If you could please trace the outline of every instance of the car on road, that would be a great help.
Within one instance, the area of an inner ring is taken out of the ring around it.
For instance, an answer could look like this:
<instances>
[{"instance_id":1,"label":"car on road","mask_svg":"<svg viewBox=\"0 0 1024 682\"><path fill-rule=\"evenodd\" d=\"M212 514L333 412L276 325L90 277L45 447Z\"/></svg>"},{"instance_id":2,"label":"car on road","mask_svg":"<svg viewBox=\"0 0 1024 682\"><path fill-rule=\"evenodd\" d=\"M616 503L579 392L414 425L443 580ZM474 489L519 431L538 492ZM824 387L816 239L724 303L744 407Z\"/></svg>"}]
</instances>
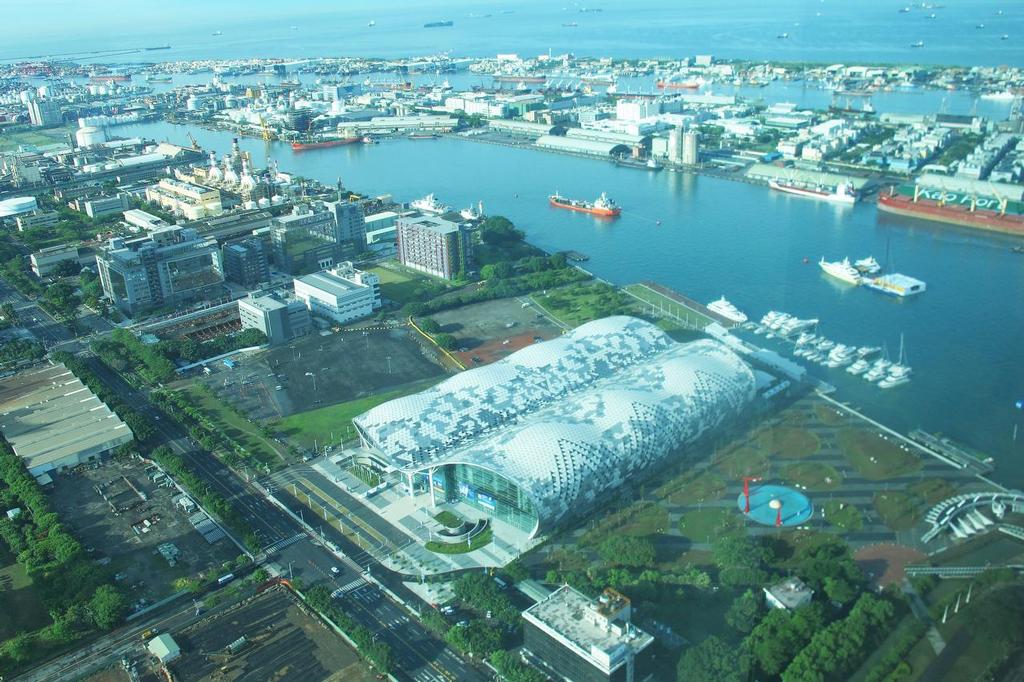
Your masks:
<instances>
[{"instance_id":1,"label":"car on road","mask_svg":"<svg viewBox=\"0 0 1024 682\"><path fill-rule=\"evenodd\" d=\"M332 574L336 576L340 574L340 569L336 566L332 566L330 570Z\"/></svg>"}]
</instances>

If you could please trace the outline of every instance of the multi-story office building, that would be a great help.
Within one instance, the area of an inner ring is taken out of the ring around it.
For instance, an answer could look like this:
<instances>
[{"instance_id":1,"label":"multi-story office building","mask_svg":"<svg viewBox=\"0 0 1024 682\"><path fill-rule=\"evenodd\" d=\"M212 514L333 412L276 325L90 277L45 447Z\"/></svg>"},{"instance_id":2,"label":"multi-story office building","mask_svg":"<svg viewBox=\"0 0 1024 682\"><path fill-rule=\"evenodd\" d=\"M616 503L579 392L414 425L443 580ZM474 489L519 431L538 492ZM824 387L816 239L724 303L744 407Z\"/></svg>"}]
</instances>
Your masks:
<instances>
[{"instance_id":1,"label":"multi-story office building","mask_svg":"<svg viewBox=\"0 0 1024 682\"><path fill-rule=\"evenodd\" d=\"M194 220L223 213L223 206L219 189L201 186L175 179L163 178L158 184L147 187L145 195L146 199L190 220Z\"/></svg>"},{"instance_id":2,"label":"multi-story office building","mask_svg":"<svg viewBox=\"0 0 1024 682\"><path fill-rule=\"evenodd\" d=\"M594 601L566 584L524 612L524 646L559 678L576 682L642 682L653 677L653 637L631 624L631 600L614 590L608 589Z\"/></svg>"},{"instance_id":3,"label":"multi-story office building","mask_svg":"<svg viewBox=\"0 0 1024 682\"><path fill-rule=\"evenodd\" d=\"M298 336L307 334L312 330L311 315L305 303L300 300L290 300L270 295L245 298L238 301L240 321L243 329L253 328L263 332L271 345L284 343Z\"/></svg>"},{"instance_id":4,"label":"multi-story office building","mask_svg":"<svg viewBox=\"0 0 1024 682\"><path fill-rule=\"evenodd\" d=\"M97 254L96 261L105 295L124 312L130 315L149 308L168 305L172 306L219 295L224 278L220 250L215 240L201 237L195 229L173 226L151 232L148 236L128 240L114 238Z\"/></svg>"},{"instance_id":5,"label":"multi-story office building","mask_svg":"<svg viewBox=\"0 0 1024 682\"><path fill-rule=\"evenodd\" d=\"M262 241L255 238L248 238L241 241L226 245L223 249L223 259L225 278L230 281L251 288L262 282L270 281L270 273L265 249Z\"/></svg>"},{"instance_id":6,"label":"multi-story office building","mask_svg":"<svg viewBox=\"0 0 1024 682\"><path fill-rule=\"evenodd\" d=\"M161 218L145 211L138 209L132 209L123 212L125 222L136 232L140 230L149 231L168 226L167 222Z\"/></svg>"},{"instance_id":7,"label":"multi-story office building","mask_svg":"<svg viewBox=\"0 0 1024 682\"><path fill-rule=\"evenodd\" d=\"M294 286L296 297L303 301L313 315L341 324L370 315L381 306L379 278L374 274L356 270L350 262L344 262L332 270L315 273L295 279Z\"/></svg>"},{"instance_id":8,"label":"multi-story office building","mask_svg":"<svg viewBox=\"0 0 1024 682\"><path fill-rule=\"evenodd\" d=\"M77 263L79 259L79 251L76 245L57 245L40 250L30 255L31 268L36 277L43 277L49 275L57 266L65 261L71 261Z\"/></svg>"},{"instance_id":9,"label":"multi-story office building","mask_svg":"<svg viewBox=\"0 0 1024 682\"><path fill-rule=\"evenodd\" d=\"M353 257L365 249L365 229L362 224L362 214L354 215L354 205L343 202L296 205L291 214L275 218L271 223L270 230L273 259L278 268L291 274L301 274L329 268L344 259ZM357 245L353 238L363 239L363 243Z\"/></svg>"},{"instance_id":10,"label":"multi-story office building","mask_svg":"<svg viewBox=\"0 0 1024 682\"><path fill-rule=\"evenodd\" d=\"M36 210L29 214L21 215L17 216L15 220L18 231L22 231L33 228L42 227L51 227L56 225L60 220L60 214L55 211L46 211Z\"/></svg>"},{"instance_id":11,"label":"multi-story office building","mask_svg":"<svg viewBox=\"0 0 1024 682\"><path fill-rule=\"evenodd\" d=\"M32 126L39 127L47 127L59 125L63 122L63 117L59 103L52 100L46 99L42 100L34 99L28 103L29 118Z\"/></svg>"},{"instance_id":12,"label":"multi-story office building","mask_svg":"<svg viewBox=\"0 0 1024 682\"><path fill-rule=\"evenodd\" d=\"M118 193L117 195L111 196L96 197L88 199L79 199L75 202L77 210L84 212L91 218L96 219L118 213L122 213L130 208L130 201L128 193Z\"/></svg>"},{"instance_id":13,"label":"multi-story office building","mask_svg":"<svg viewBox=\"0 0 1024 682\"><path fill-rule=\"evenodd\" d=\"M472 246L469 229L466 225L454 222L438 216L414 215L397 218L397 244L399 261L406 266L428 274L446 279L454 279L459 273L468 271L472 262Z\"/></svg>"}]
</instances>

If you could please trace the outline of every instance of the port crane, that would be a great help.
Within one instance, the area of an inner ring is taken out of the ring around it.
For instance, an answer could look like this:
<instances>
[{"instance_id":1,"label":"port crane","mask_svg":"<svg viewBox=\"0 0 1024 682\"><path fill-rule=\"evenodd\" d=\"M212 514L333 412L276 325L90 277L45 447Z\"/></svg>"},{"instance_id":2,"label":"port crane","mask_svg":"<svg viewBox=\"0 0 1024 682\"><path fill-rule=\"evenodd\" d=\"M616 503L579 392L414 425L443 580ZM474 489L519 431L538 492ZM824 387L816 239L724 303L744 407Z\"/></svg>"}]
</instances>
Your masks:
<instances>
[{"instance_id":1,"label":"port crane","mask_svg":"<svg viewBox=\"0 0 1024 682\"><path fill-rule=\"evenodd\" d=\"M259 121L261 129L261 136L264 141L268 142L274 139L274 135L273 132L261 114L259 117Z\"/></svg>"},{"instance_id":2,"label":"port crane","mask_svg":"<svg viewBox=\"0 0 1024 682\"><path fill-rule=\"evenodd\" d=\"M196 139L192 133L188 130L187 135L191 143L192 149L198 151L202 148L201 147Z\"/></svg>"}]
</instances>

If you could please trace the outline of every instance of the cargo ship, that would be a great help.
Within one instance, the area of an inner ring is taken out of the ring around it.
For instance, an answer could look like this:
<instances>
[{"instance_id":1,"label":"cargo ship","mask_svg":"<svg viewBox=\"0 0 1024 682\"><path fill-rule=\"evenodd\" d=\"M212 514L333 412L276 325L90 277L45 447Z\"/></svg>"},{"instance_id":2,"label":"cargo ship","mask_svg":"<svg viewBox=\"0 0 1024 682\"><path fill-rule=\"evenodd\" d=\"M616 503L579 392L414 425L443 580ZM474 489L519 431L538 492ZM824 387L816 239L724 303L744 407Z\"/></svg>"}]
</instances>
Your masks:
<instances>
[{"instance_id":1,"label":"cargo ship","mask_svg":"<svg viewBox=\"0 0 1024 682\"><path fill-rule=\"evenodd\" d=\"M621 208L603 192L594 202L589 202L567 198L561 195L557 191L549 197L549 202L551 206L598 216L603 217L618 217L621 213Z\"/></svg>"},{"instance_id":2,"label":"cargo ship","mask_svg":"<svg viewBox=\"0 0 1024 682\"><path fill-rule=\"evenodd\" d=\"M830 191L823 186L805 187L785 181L773 179L769 181L769 187L774 190L805 197L853 205L857 199L857 194L851 183L840 183L835 189Z\"/></svg>"},{"instance_id":3,"label":"cargo ship","mask_svg":"<svg viewBox=\"0 0 1024 682\"><path fill-rule=\"evenodd\" d=\"M529 76L507 75L494 75L492 78L493 81L499 83L530 83L539 84L547 82L547 76Z\"/></svg>"},{"instance_id":4,"label":"cargo ship","mask_svg":"<svg viewBox=\"0 0 1024 682\"><path fill-rule=\"evenodd\" d=\"M132 77L130 74L116 73L110 73L108 74L91 74L89 77L90 82L95 83L122 82L127 82L131 81Z\"/></svg>"},{"instance_id":5,"label":"cargo ship","mask_svg":"<svg viewBox=\"0 0 1024 682\"><path fill-rule=\"evenodd\" d=\"M440 21L428 22L424 24L424 28L449 27L453 26L454 22L450 20Z\"/></svg>"},{"instance_id":6,"label":"cargo ship","mask_svg":"<svg viewBox=\"0 0 1024 682\"><path fill-rule=\"evenodd\" d=\"M655 86L659 89L666 89L671 90L682 89L693 90L698 89L704 85L704 82L701 78L696 80L679 81L667 80L658 80Z\"/></svg>"},{"instance_id":7,"label":"cargo ship","mask_svg":"<svg viewBox=\"0 0 1024 682\"><path fill-rule=\"evenodd\" d=\"M901 185L879 195L877 208L883 212L955 225L1024 236L1024 202L969 194L925 187L918 185Z\"/></svg>"},{"instance_id":8,"label":"cargo ship","mask_svg":"<svg viewBox=\"0 0 1024 682\"><path fill-rule=\"evenodd\" d=\"M294 152L335 147L363 142L364 138L360 136L318 140L300 141L291 142L291 147Z\"/></svg>"},{"instance_id":9,"label":"cargo ship","mask_svg":"<svg viewBox=\"0 0 1024 682\"><path fill-rule=\"evenodd\" d=\"M172 82L172 76L168 75L154 75L156 74L146 76L145 81L152 83L168 83Z\"/></svg>"}]
</instances>

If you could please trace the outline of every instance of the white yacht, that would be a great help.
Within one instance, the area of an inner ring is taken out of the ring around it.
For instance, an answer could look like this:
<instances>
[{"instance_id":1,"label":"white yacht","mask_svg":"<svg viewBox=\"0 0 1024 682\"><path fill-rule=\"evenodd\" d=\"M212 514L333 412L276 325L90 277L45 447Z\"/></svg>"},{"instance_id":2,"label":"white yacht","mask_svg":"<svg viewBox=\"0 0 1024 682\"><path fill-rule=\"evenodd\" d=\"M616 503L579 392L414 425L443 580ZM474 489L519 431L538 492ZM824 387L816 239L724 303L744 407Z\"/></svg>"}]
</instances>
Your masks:
<instances>
[{"instance_id":1,"label":"white yacht","mask_svg":"<svg viewBox=\"0 0 1024 682\"><path fill-rule=\"evenodd\" d=\"M730 321L740 324L746 322L748 317L734 305L727 300L724 296L708 304L707 309L721 316Z\"/></svg>"},{"instance_id":2,"label":"white yacht","mask_svg":"<svg viewBox=\"0 0 1024 682\"><path fill-rule=\"evenodd\" d=\"M472 206L472 205L460 211L460 216L465 219L470 221L481 220L484 216L483 204L481 200L476 207Z\"/></svg>"},{"instance_id":3,"label":"white yacht","mask_svg":"<svg viewBox=\"0 0 1024 682\"><path fill-rule=\"evenodd\" d=\"M870 357L882 351L881 347L869 347L865 346L857 349L857 354L858 358L865 359Z\"/></svg>"},{"instance_id":4,"label":"white yacht","mask_svg":"<svg viewBox=\"0 0 1024 682\"><path fill-rule=\"evenodd\" d=\"M412 208L421 210L430 213L438 215L449 212L451 208L437 200L434 194L431 193L420 199L414 200L409 204Z\"/></svg>"},{"instance_id":5,"label":"white yacht","mask_svg":"<svg viewBox=\"0 0 1024 682\"><path fill-rule=\"evenodd\" d=\"M874 257L870 256L868 257L854 262L854 267L860 272L868 274L875 274L881 271L881 266Z\"/></svg>"},{"instance_id":6,"label":"white yacht","mask_svg":"<svg viewBox=\"0 0 1024 682\"><path fill-rule=\"evenodd\" d=\"M856 361L848 367L846 369L847 372L854 375L861 375L868 371L870 365L868 361L862 358Z\"/></svg>"},{"instance_id":7,"label":"white yacht","mask_svg":"<svg viewBox=\"0 0 1024 682\"><path fill-rule=\"evenodd\" d=\"M838 344L830 351L826 364L829 368L836 368L850 363L853 359L856 351L854 347Z\"/></svg>"},{"instance_id":8,"label":"white yacht","mask_svg":"<svg viewBox=\"0 0 1024 682\"><path fill-rule=\"evenodd\" d=\"M861 284L861 276L857 269L851 264L848 258L845 258L841 261L829 262L821 258L819 265L824 272L832 277L848 284L857 285Z\"/></svg>"},{"instance_id":9,"label":"white yacht","mask_svg":"<svg viewBox=\"0 0 1024 682\"><path fill-rule=\"evenodd\" d=\"M887 376L880 381L878 385L882 388L889 388L909 382L912 369L907 363L903 337L901 334L900 352L898 361L889 366Z\"/></svg>"},{"instance_id":10,"label":"white yacht","mask_svg":"<svg viewBox=\"0 0 1024 682\"><path fill-rule=\"evenodd\" d=\"M822 351L827 351L835 347L836 343L828 339L823 338L815 344L816 349Z\"/></svg>"},{"instance_id":11,"label":"white yacht","mask_svg":"<svg viewBox=\"0 0 1024 682\"><path fill-rule=\"evenodd\" d=\"M783 324L780 328L780 333L783 335L788 335L816 326L820 320L816 319L800 319L794 317Z\"/></svg>"},{"instance_id":12,"label":"white yacht","mask_svg":"<svg viewBox=\"0 0 1024 682\"><path fill-rule=\"evenodd\" d=\"M779 315L781 316L775 318L768 326L769 329L773 331L779 330L784 324L795 318L789 314L783 313Z\"/></svg>"},{"instance_id":13,"label":"white yacht","mask_svg":"<svg viewBox=\"0 0 1024 682\"><path fill-rule=\"evenodd\" d=\"M795 342L797 346L803 346L809 344L813 341L817 339L817 337L815 334L807 332L802 332Z\"/></svg>"}]
</instances>

